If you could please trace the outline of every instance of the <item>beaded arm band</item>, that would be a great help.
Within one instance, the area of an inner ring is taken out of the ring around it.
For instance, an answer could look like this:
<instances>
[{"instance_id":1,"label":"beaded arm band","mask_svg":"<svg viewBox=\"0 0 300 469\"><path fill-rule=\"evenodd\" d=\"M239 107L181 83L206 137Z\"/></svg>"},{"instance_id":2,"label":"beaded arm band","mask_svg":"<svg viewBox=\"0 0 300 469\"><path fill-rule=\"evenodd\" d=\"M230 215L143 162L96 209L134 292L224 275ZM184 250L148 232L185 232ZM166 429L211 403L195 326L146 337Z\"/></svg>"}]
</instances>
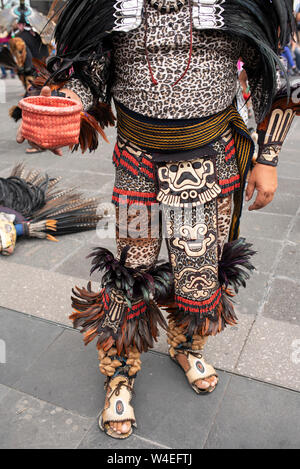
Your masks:
<instances>
[{"instance_id":1,"label":"beaded arm band","mask_svg":"<svg viewBox=\"0 0 300 469\"><path fill-rule=\"evenodd\" d=\"M263 164L275 167L278 163L278 156L292 124L295 116L300 114L300 108L298 96L300 87L297 83L296 85L292 86L288 97L287 89L283 87L277 94L274 101L272 109L262 122L258 126L258 135L259 153L257 159L257 163Z\"/></svg>"}]
</instances>

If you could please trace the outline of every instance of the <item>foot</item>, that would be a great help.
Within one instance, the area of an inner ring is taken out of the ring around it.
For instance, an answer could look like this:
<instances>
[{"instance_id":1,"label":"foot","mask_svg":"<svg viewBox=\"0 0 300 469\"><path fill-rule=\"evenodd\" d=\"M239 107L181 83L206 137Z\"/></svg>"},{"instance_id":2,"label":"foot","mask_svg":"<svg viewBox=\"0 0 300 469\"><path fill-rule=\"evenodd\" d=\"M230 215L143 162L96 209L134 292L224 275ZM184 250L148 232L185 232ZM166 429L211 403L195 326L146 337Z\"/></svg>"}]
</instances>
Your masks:
<instances>
[{"instance_id":1,"label":"foot","mask_svg":"<svg viewBox=\"0 0 300 469\"><path fill-rule=\"evenodd\" d=\"M131 429L131 423L130 421L126 421L124 422L108 422L109 425L111 429L119 435L129 433ZM109 403L107 397L106 398L105 403L105 407L109 407ZM109 392L109 390L107 394L111 394Z\"/></svg>"},{"instance_id":2,"label":"foot","mask_svg":"<svg viewBox=\"0 0 300 469\"><path fill-rule=\"evenodd\" d=\"M131 422L125 422L121 423L113 422L108 423L110 424L111 429L120 435L129 433L129 432L131 428Z\"/></svg>"},{"instance_id":3,"label":"foot","mask_svg":"<svg viewBox=\"0 0 300 469\"><path fill-rule=\"evenodd\" d=\"M132 432L132 426L136 426L135 421L134 411L130 403L132 397L133 383L134 381L120 375L116 377L109 379L108 383L106 383L106 392L105 405L100 417L99 422L100 427L105 433L114 438L126 438L130 436Z\"/></svg>"},{"instance_id":4,"label":"foot","mask_svg":"<svg viewBox=\"0 0 300 469\"><path fill-rule=\"evenodd\" d=\"M218 383L218 379L216 376L212 376L212 377L204 379L200 379L194 382L194 383L198 388L199 390L204 391L210 389L209 393L210 392L214 390ZM188 372L190 368L190 364L189 363L186 355L182 353L178 353L175 358L180 365L186 373Z\"/></svg>"}]
</instances>

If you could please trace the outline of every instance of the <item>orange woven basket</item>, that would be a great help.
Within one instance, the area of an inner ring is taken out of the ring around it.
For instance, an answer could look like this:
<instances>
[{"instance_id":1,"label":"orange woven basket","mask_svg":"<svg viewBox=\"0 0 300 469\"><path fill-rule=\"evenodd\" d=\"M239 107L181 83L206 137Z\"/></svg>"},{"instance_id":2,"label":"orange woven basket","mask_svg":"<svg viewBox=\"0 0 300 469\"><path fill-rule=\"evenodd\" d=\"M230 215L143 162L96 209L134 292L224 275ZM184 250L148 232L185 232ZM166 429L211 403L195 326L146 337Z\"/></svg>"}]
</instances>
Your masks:
<instances>
[{"instance_id":1,"label":"orange woven basket","mask_svg":"<svg viewBox=\"0 0 300 469\"><path fill-rule=\"evenodd\" d=\"M74 145L79 142L81 112L82 108L81 104L73 100L59 97L34 96L25 98L20 101L19 106L22 110L22 134L24 138L44 148L55 148L63 146Z\"/></svg>"}]
</instances>

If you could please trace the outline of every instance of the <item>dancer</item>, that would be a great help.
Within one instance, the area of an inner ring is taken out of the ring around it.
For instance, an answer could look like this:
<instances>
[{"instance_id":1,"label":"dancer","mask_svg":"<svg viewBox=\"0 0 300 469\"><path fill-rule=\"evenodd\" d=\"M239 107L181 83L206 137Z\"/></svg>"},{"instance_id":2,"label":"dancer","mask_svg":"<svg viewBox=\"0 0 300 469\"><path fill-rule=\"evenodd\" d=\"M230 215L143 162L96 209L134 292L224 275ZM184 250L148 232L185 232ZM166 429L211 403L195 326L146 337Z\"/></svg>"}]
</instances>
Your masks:
<instances>
[{"instance_id":1,"label":"dancer","mask_svg":"<svg viewBox=\"0 0 300 469\"><path fill-rule=\"evenodd\" d=\"M101 291L93 293L90 288L73 290L74 325L81 328L86 344L96 339L99 352L100 370L107 377L105 405L99 420L100 428L113 438L128 438L136 421L131 401L135 378L141 367L140 354L151 348L158 335L158 326L167 327L170 357L183 369L192 389L198 394L213 392L218 383L217 372L204 360L203 351L207 338L223 331L226 326L236 324L237 320L231 298L246 282L253 267L251 260L254 250L238 233L246 179L251 165L254 146L247 129L235 106L237 79L236 63L241 56L248 77L258 126L260 149L257 162L251 173L246 195L248 201L257 189L257 195L249 210L260 209L271 201L277 186L276 168L278 153L297 109L288 105L287 90L276 97L278 52L289 40L292 29L292 0L195 0L93 0L69 0L59 19L56 31L57 55L47 61L51 79L47 84L59 84L64 95L81 101L87 114L102 126L111 121L110 102L113 97L117 111L118 137L113 156L116 174L112 200L116 207L117 258L101 247L92 254L92 271L104 271ZM91 151L97 147L96 128L92 121L81 130ZM157 262L161 245L163 225L167 236L170 263L162 264ZM166 308L169 314L166 326L159 306Z\"/></svg>"}]
</instances>

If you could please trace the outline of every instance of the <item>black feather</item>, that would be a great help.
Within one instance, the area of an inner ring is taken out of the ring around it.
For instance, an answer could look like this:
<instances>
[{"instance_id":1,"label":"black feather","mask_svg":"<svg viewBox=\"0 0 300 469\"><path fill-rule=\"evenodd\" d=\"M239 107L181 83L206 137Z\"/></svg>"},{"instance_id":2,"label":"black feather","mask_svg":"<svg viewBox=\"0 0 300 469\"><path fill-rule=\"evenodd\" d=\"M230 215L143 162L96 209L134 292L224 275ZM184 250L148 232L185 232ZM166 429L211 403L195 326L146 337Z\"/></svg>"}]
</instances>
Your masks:
<instances>
[{"instance_id":1,"label":"black feather","mask_svg":"<svg viewBox=\"0 0 300 469\"><path fill-rule=\"evenodd\" d=\"M219 283L226 288L229 286L233 287L237 294L240 286L246 287L246 280L250 279L250 274L255 268L250 261L251 257L257 252L251 249L253 244L246 243L244 238L239 239L225 244L223 251L222 257L219 263Z\"/></svg>"},{"instance_id":2,"label":"black feather","mask_svg":"<svg viewBox=\"0 0 300 469\"><path fill-rule=\"evenodd\" d=\"M279 55L282 49L289 43L291 36L295 31L295 22L293 16L293 4L292 0L226 0L223 14L225 23L224 30L233 36L238 37L244 40L257 51L258 62L254 69L245 66L248 75L256 87L260 83L262 86L262 96L261 105L258 114L261 122L271 108L274 96L277 89L277 77L276 70L281 69L285 74Z\"/></svg>"},{"instance_id":3,"label":"black feather","mask_svg":"<svg viewBox=\"0 0 300 469\"><path fill-rule=\"evenodd\" d=\"M21 118L22 120L22 110L21 108L17 106L14 106L10 109L9 114L11 118L13 118L17 123Z\"/></svg>"},{"instance_id":4,"label":"black feather","mask_svg":"<svg viewBox=\"0 0 300 469\"><path fill-rule=\"evenodd\" d=\"M102 280L102 286L107 289L116 288L124 293L129 304L133 298L141 296L148 305L152 299L167 297L172 289L173 285L173 276L170 264L168 263L159 264L153 268L147 271L147 267L142 265L138 268L132 268L125 265L130 245L123 249L119 261L110 251L104 248L94 248L88 258L92 258L92 263L91 274L97 271L105 271Z\"/></svg>"},{"instance_id":5,"label":"black feather","mask_svg":"<svg viewBox=\"0 0 300 469\"><path fill-rule=\"evenodd\" d=\"M51 220L56 220L56 226L55 232L48 227L42 230L44 233L50 235L62 235L95 229L101 217L96 214L98 202L95 198L87 199L83 198L82 194L78 193L73 189L55 189L60 180L56 178L49 178L47 174L43 174L38 171L26 170L22 164L15 166L10 177L6 178L0 178L0 205L20 213L31 225L42 221Z\"/></svg>"},{"instance_id":6,"label":"black feather","mask_svg":"<svg viewBox=\"0 0 300 469\"><path fill-rule=\"evenodd\" d=\"M70 77L72 69L72 75L78 77L84 84L90 88L94 96L99 99L101 92L92 79L90 75L90 66L87 65L93 55L94 60L103 61L104 56L109 56L112 48L110 40L107 40L113 28L115 20L115 0L68 0L58 20L55 32L55 38L57 45L57 55L48 59L47 63L47 67L51 75L51 81L61 82L66 80ZM111 71L107 70L106 75L108 79ZM107 102L109 98L107 95Z\"/></svg>"},{"instance_id":7,"label":"black feather","mask_svg":"<svg viewBox=\"0 0 300 469\"><path fill-rule=\"evenodd\" d=\"M17 65L15 60L8 47L2 47L2 48L0 51L0 66L3 67L11 69L17 69Z\"/></svg>"}]
</instances>

